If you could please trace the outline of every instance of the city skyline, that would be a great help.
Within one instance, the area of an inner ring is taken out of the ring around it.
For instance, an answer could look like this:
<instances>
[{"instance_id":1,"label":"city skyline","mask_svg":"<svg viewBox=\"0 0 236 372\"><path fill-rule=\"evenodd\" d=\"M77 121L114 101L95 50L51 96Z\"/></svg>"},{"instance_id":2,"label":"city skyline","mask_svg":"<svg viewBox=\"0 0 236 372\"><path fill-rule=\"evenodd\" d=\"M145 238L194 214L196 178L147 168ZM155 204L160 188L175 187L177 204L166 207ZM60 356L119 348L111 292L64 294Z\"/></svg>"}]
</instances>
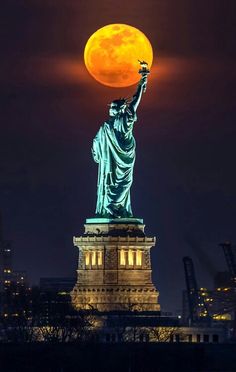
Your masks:
<instances>
[{"instance_id":1,"label":"city skyline","mask_svg":"<svg viewBox=\"0 0 236 372\"><path fill-rule=\"evenodd\" d=\"M57 1L56 6L51 0L44 4L35 0L26 6L17 1L4 5L2 14L5 30L2 49L1 72L1 91L2 101L0 151L0 209L3 220L4 239L12 241L15 258L14 267L26 269L32 282L37 283L40 277L75 276L77 252L72 243L72 236L82 234L85 219L93 216L95 210L97 170L91 156L92 140L102 122L107 118L107 103L121 95L130 96L135 90L135 86L122 89L108 88L97 83L90 77L83 64L83 49L89 36L100 27L110 23L127 23L142 30L151 41L154 51L154 62L147 90L138 111L139 120L135 132L138 152L135 167L135 182L131 190L133 211L136 217L144 219L147 234L157 235L157 246L152 250L153 280L160 293L160 303L164 310L174 310L181 306L181 290L185 287L182 256L191 256L195 262L199 285L212 288L214 272L227 270L219 244L227 238L235 243L236 181L234 169L235 148L234 144L235 126L235 30L234 15L235 5L231 2L210 1L206 4L184 0L177 4L173 1L122 2L100 1L98 17L94 1Z\"/></svg>"}]
</instances>

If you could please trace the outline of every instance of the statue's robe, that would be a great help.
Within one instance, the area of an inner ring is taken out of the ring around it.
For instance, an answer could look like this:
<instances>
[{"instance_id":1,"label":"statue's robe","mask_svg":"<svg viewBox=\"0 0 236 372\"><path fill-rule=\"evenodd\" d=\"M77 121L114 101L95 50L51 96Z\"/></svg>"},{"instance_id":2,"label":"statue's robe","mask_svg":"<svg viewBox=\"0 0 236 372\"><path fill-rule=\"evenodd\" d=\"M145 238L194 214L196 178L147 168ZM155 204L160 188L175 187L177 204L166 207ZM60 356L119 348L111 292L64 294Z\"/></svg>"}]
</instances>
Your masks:
<instances>
[{"instance_id":1,"label":"statue's robe","mask_svg":"<svg viewBox=\"0 0 236 372\"><path fill-rule=\"evenodd\" d=\"M133 171L135 160L135 140L133 136L133 126L137 118L136 114L132 108L128 108L125 112L117 115L114 119L112 118L101 126L93 142L92 152L94 160L99 164L98 169L97 198L96 215L110 217L131 217L132 213L130 195L130 190L133 179Z\"/></svg>"}]
</instances>

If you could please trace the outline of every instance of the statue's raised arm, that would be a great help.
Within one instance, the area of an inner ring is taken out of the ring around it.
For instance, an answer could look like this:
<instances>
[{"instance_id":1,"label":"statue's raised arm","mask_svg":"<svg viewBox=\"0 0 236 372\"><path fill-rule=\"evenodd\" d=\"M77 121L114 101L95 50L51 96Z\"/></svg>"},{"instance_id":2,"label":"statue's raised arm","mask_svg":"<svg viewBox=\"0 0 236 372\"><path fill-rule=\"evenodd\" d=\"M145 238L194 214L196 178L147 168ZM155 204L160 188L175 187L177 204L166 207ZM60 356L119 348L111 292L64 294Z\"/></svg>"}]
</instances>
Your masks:
<instances>
[{"instance_id":1,"label":"statue's raised arm","mask_svg":"<svg viewBox=\"0 0 236 372\"><path fill-rule=\"evenodd\" d=\"M138 106L141 100L143 92L144 93L145 93L147 85L147 77L150 72L150 71L148 68L148 64L144 61L139 61L141 68L139 71L139 74L143 75L142 76L138 84L137 90L136 91L129 106L135 113L136 111Z\"/></svg>"},{"instance_id":2,"label":"statue's raised arm","mask_svg":"<svg viewBox=\"0 0 236 372\"><path fill-rule=\"evenodd\" d=\"M147 84L147 75L144 76L143 75L138 84L137 89L129 105L130 109L134 111L135 113L137 110L137 109L142 97L142 95Z\"/></svg>"}]
</instances>

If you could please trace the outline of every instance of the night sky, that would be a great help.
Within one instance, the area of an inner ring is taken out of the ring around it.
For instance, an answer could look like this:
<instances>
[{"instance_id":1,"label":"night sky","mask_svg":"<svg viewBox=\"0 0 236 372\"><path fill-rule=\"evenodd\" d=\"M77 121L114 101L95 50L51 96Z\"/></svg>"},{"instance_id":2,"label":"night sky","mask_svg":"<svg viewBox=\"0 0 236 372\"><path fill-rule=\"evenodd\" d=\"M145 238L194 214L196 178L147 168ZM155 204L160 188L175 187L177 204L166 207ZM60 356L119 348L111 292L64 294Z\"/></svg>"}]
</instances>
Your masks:
<instances>
[{"instance_id":1,"label":"night sky","mask_svg":"<svg viewBox=\"0 0 236 372\"><path fill-rule=\"evenodd\" d=\"M2 215L4 238L12 241L15 269L27 269L31 283L37 284L41 276L74 276L76 268L77 252L72 243L72 235L82 235L85 219L94 215L96 197L97 167L91 156L92 139L107 116L107 103L121 96L132 96L136 86L121 89L105 87L91 78L83 65L83 50L87 40L98 28L111 23L126 23L138 28L146 34L153 46L155 59L147 90L139 108L135 136L137 144L137 155L132 193L132 205L135 216L144 219L147 235L157 237L157 245L152 251L153 279L160 292L160 303L164 311L174 311L181 308L181 291L185 287L182 257L189 254L194 260L199 286L213 287L213 274L226 268L222 250L217 244L227 239L236 244L236 175L235 170L236 148L235 111L236 51L236 4L235 0L148 0L144 1L72 0L5 0L1 6L1 48L0 71L1 91L0 110L0 210Z\"/></svg>"}]
</instances>

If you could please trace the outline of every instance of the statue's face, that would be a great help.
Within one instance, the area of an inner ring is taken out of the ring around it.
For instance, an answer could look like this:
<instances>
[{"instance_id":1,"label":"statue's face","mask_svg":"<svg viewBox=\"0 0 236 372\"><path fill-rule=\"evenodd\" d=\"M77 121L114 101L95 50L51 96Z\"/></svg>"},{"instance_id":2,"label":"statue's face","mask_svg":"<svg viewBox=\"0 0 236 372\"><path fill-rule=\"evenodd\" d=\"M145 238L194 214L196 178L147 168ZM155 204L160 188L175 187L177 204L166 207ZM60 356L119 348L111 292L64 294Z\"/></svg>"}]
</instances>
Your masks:
<instances>
[{"instance_id":1,"label":"statue's face","mask_svg":"<svg viewBox=\"0 0 236 372\"><path fill-rule=\"evenodd\" d=\"M110 106L109 111L109 115L112 117L116 116L118 113L118 107L115 103L111 103Z\"/></svg>"}]
</instances>

